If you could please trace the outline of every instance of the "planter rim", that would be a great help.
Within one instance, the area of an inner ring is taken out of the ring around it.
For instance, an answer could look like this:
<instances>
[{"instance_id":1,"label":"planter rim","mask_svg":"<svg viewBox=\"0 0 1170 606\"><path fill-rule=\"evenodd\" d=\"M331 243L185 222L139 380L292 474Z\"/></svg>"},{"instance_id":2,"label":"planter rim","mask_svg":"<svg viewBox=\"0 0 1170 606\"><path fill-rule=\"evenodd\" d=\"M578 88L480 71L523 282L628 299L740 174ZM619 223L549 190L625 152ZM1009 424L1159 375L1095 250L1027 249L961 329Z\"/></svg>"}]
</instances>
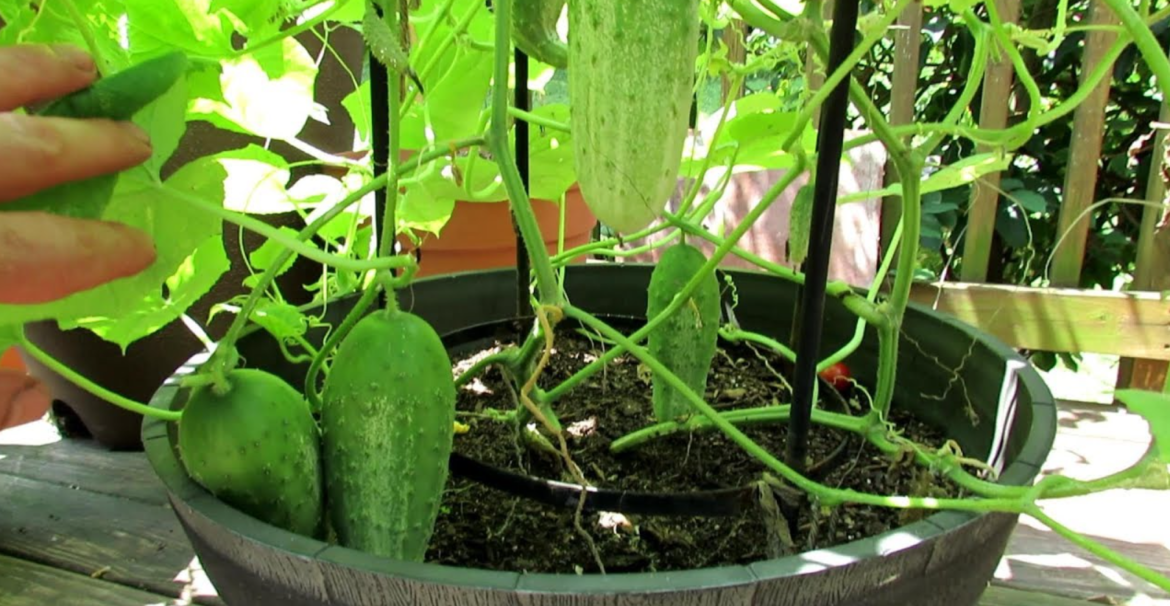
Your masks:
<instances>
[{"instance_id":1,"label":"planter rim","mask_svg":"<svg viewBox=\"0 0 1170 606\"><path fill-rule=\"evenodd\" d=\"M988 514L943 510L912 523L871 537L835 546L747 564L667 572L590 574L524 573L395 560L301 536L260 521L221 502L187 476L169 440L167 422L150 416L143 422L142 435L148 461L166 487L173 504L185 506L247 540L261 543L297 556L420 582L504 591L527 591L551 594L571 594L587 591L594 594L647 593L700 589L728 588L772 579L818 572L908 549ZM1056 431L1055 401L1038 371L1001 339L912 301L907 310L961 331L1007 361L1019 384L1018 389L1031 395L1031 409L1037 411L1018 457L1004 468L997 483L1008 484L1030 483L1039 472ZM176 402L181 378L195 371L210 355L205 351L192 357L171 375L150 399L149 406L169 411ZM515 274L514 267L425 277L417 282L453 281L469 275ZM721 269L731 274L761 274L755 270ZM623 263L618 266L653 266L649 263ZM569 273L591 266L568 267Z\"/></svg>"}]
</instances>

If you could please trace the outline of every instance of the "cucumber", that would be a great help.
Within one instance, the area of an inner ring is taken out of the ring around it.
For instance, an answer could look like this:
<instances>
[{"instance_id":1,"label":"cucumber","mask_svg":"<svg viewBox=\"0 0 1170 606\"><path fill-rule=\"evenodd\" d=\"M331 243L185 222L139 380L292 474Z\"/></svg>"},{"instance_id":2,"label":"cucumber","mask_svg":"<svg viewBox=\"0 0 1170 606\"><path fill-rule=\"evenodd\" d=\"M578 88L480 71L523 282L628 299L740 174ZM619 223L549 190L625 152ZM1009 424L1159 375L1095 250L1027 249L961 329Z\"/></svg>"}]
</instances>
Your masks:
<instances>
[{"instance_id":1,"label":"cucumber","mask_svg":"<svg viewBox=\"0 0 1170 606\"><path fill-rule=\"evenodd\" d=\"M512 31L515 44L528 56L555 68L564 69L568 67L568 46L560 37L556 29L557 22L566 4L566 0L514 0L512 8Z\"/></svg>"},{"instance_id":2,"label":"cucumber","mask_svg":"<svg viewBox=\"0 0 1170 606\"><path fill-rule=\"evenodd\" d=\"M659 217L675 189L689 122L699 31L698 0L578 0L569 2L569 94L574 160L582 197L597 219L624 235L645 227Z\"/></svg>"},{"instance_id":3,"label":"cucumber","mask_svg":"<svg viewBox=\"0 0 1170 606\"><path fill-rule=\"evenodd\" d=\"M188 60L184 52L174 51L152 58L100 79L90 86L60 98L47 105L38 115L80 118L107 118L115 120L128 120L167 91L187 72Z\"/></svg>"},{"instance_id":4,"label":"cucumber","mask_svg":"<svg viewBox=\"0 0 1170 606\"><path fill-rule=\"evenodd\" d=\"M716 352L719 325L721 318L719 284L714 272L710 272L702 280L687 302L647 336L647 350L676 375L701 398L704 394L712 362ZM666 249L652 273L648 289L647 320L662 312L707 261L707 257L698 249L685 243L679 243ZM654 415L658 422L669 422L692 413L692 406L682 393L665 382L656 372L652 380L652 399Z\"/></svg>"},{"instance_id":5,"label":"cucumber","mask_svg":"<svg viewBox=\"0 0 1170 606\"><path fill-rule=\"evenodd\" d=\"M809 245L813 196L813 188L810 182L799 189L790 208L789 223L789 233L787 243L787 255L789 262L795 265L801 265L807 257Z\"/></svg>"},{"instance_id":6,"label":"cucumber","mask_svg":"<svg viewBox=\"0 0 1170 606\"><path fill-rule=\"evenodd\" d=\"M116 120L127 120L168 91L185 74L188 64L186 56L180 52L172 52L142 62L121 71L100 79L87 88L71 93L48 104L36 115L84 119L105 118ZM85 219L100 218L111 198L117 182L118 174L105 174L78 181L63 183L8 203L0 204L0 212L29 211L44 211L59 215Z\"/></svg>"},{"instance_id":7,"label":"cucumber","mask_svg":"<svg viewBox=\"0 0 1170 606\"><path fill-rule=\"evenodd\" d=\"M407 311L378 311L360 319L339 346L324 386L322 401L323 456L329 519L341 545L373 554L408 561L423 561L432 534L448 472L448 462L453 446L456 392L451 361L437 333L425 320Z\"/></svg>"},{"instance_id":8,"label":"cucumber","mask_svg":"<svg viewBox=\"0 0 1170 606\"><path fill-rule=\"evenodd\" d=\"M185 406L178 427L178 444L181 459L190 477L224 502L262 521L301 535L317 538L322 537L324 514L319 433L305 397L277 376L256 369L236 368L225 374L229 388L225 394L219 394L209 385L195 388Z\"/></svg>"}]
</instances>

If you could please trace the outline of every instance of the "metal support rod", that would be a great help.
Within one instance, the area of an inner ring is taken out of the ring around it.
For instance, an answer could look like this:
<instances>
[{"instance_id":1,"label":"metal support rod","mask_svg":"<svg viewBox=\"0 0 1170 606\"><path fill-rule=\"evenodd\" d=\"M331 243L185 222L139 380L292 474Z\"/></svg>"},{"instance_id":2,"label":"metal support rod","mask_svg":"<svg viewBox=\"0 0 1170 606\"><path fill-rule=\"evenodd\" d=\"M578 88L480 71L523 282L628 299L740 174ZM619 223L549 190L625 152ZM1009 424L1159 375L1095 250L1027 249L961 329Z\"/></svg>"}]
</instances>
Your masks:
<instances>
[{"instance_id":1,"label":"metal support rod","mask_svg":"<svg viewBox=\"0 0 1170 606\"><path fill-rule=\"evenodd\" d=\"M368 54L369 75L371 94L371 141L374 177L380 176L388 170L389 142L389 97L387 68L371 54ZM374 207L377 235L376 242L381 240L382 230L395 228L386 224L386 189L380 188L374 191L375 199Z\"/></svg>"},{"instance_id":2,"label":"metal support rod","mask_svg":"<svg viewBox=\"0 0 1170 606\"><path fill-rule=\"evenodd\" d=\"M516 317L523 317L528 309L530 265L522 235L513 215L513 226L516 242L517 298ZM530 182L529 149L529 124L524 120L516 120L514 133L515 141L515 155L518 171L526 193L531 193ZM530 109L530 99L528 83L528 56L517 47L514 52L515 90L514 104L519 110L526 111Z\"/></svg>"},{"instance_id":3,"label":"metal support rod","mask_svg":"<svg viewBox=\"0 0 1170 606\"><path fill-rule=\"evenodd\" d=\"M786 443L787 464L800 471L804 470L808 447L808 436L822 333L826 282L831 251L834 220L848 99L848 79L844 79L828 96L823 107L817 142L817 158L809 239L810 246L805 265L806 276L799 307L799 331L797 339L793 402ZM860 0L835 0L834 5L827 73L834 73L853 50Z\"/></svg>"}]
</instances>

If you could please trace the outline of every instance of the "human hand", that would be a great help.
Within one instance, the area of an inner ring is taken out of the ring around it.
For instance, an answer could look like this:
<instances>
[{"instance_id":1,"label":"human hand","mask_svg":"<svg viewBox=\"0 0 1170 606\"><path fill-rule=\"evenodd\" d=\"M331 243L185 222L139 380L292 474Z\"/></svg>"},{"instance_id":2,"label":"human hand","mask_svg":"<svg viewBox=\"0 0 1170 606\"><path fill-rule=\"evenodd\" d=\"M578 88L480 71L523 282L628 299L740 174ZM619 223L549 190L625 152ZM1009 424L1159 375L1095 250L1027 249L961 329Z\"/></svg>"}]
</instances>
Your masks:
<instances>
[{"instance_id":1,"label":"human hand","mask_svg":"<svg viewBox=\"0 0 1170 606\"><path fill-rule=\"evenodd\" d=\"M60 184L117 172L140 164L149 158L152 150L147 135L133 123L95 119L76 119L15 114L13 109L50 100L89 86L97 77L96 67L90 55L72 46L14 45L0 47L0 205ZM0 212L0 304L35 304L49 302L118 279L139 273L154 263L156 253L151 239L145 233L117 223L57 216L44 212ZM46 389L19 371L0 368L0 429L41 417L51 401Z\"/></svg>"}]
</instances>

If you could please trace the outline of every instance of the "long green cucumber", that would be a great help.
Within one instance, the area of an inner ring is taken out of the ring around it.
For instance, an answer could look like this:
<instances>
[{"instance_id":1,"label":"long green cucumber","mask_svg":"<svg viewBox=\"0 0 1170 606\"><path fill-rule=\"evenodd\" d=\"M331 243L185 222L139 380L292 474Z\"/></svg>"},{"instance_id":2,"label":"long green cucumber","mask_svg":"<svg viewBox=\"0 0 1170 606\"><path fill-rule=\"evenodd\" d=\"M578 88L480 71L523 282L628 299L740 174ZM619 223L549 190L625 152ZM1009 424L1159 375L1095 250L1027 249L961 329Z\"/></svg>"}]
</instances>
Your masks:
<instances>
[{"instance_id":1,"label":"long green cucumber","mask_svg":"<svg viewBox=\"0 0 1170 606\"><path fill-rule=\"evenodd\" d=\"M620 233L627 234L647 226L660 215L675 189L688 127L698 46L699 24L698 0L578 0L569 2L569 93L574 159L582 196L597 218Z\"/></svg>"},{"instance_id":2,"label":"long green cucumber","mask_svg":"<svg viewBox=\"0 0 1170 606\"><path fill-rule=\"evenodd\" d=\"M528 56L559 69L568 68L568 45L560 37L556 28L557 22L566 4L566 0L516 0L512 7L512 30L515 44Z\"/></svg>"},{"instance_id":3,"label":"long green cucumber","mask_svg":"<svg viewBox=\"0 0 1170 606\"><path fill-rule=\"evenodd\" d=\"M218 498L252 516L295 533L318 538L323 536L324 507L318 429L303 395L278 377L256 369L236 368L225 374L228 392L219 394L210 384L195 388L185 406L178 427L178 442L181 459L189 475Z\"/></svg>"},{"instance_id":4,"label":"long green cucumber","mask_svg":"<svg viewBox=\"0 0 1170 606\"><path fill-rule=\"evenodd\" d=\"M361 319L340 344L324 385L321 414L323 454L329 517L340 544L372 554L404 560L422 561L431 537L448 474L448 462L453 445L456 391L449 357L437 333L425 320L406 311L375 312Z\"/></svg>"},{"instance_id":5,"label":"long green cucumber","mask_svg":"<svg viewBox=\"0 0 1170 606\"><path fill-rule=\"evenodd\" d=\"M650 333L647 338L648 351L675 374L691 389L701 396L705 393L709 373L717 348L718 330L721 317L719 283L713 271L705 277L687 302ZM698 249L685 243L678 243L665 250L652 273L648 291L647 318L652 318L661 313L707 261L707 257ZM688 414L692 409L687 399L655 373L652 380L653 411L658 422L670 422Z\"/></svg>"}]
</instances>

